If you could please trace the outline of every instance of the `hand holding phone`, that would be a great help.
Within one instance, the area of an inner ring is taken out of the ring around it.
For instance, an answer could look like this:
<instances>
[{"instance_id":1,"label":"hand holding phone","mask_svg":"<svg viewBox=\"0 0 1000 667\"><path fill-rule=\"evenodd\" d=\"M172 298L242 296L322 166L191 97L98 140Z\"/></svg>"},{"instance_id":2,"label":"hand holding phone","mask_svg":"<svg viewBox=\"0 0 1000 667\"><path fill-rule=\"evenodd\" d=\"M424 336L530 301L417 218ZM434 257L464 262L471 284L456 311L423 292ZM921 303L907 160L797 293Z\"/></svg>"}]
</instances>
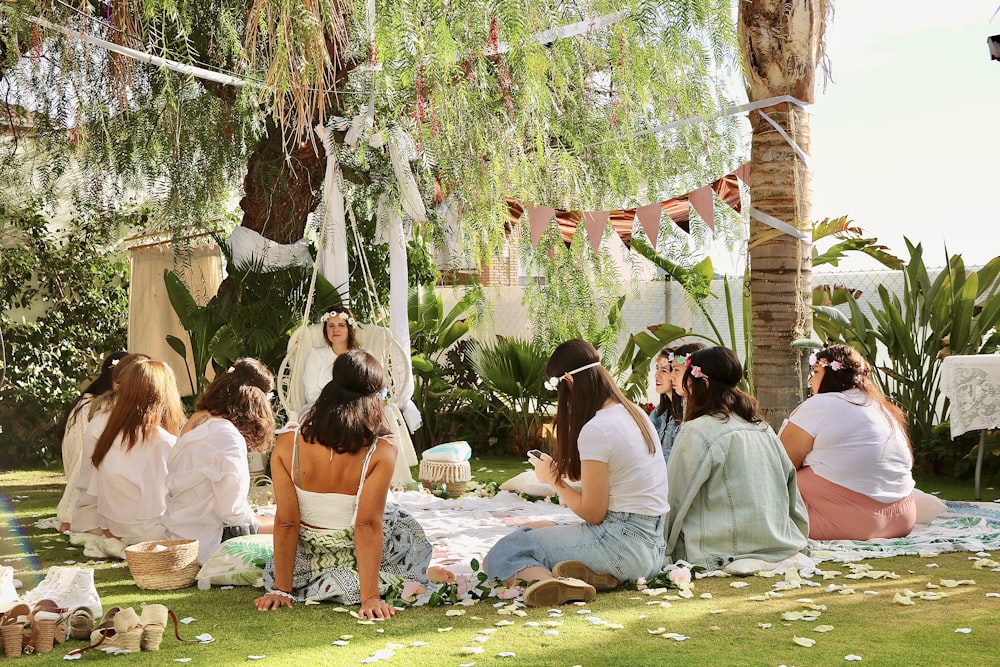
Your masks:
<instances>
[{"instance_id":1,"label":"hand holding phone","mask_svg":"<svg viewBox=\"0 0 1000 667\"><path fill-rule=\"evenodd\" d=\"M537 449L532 449L527 452L527 454L530 458L541 459L542 455L542 451Z\"/></svg>"}]
</instances>

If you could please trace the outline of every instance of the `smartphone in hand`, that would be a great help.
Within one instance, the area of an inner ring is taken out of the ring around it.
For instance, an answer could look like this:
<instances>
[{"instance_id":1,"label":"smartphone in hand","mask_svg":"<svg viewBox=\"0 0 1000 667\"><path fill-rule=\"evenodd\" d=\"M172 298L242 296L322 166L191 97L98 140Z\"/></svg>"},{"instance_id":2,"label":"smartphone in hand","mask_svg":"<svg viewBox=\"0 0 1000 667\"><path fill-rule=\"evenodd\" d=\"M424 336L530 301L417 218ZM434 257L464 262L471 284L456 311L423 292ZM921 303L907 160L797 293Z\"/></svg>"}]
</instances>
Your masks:
<instances>
[{"instance_id":1,"label":"smartphone in hand","mask_svg":"<svg viewBox=\"0 0 1000 667\"><path fill-rule=\"evenodd\" d=\"M530 458L541 459L542 455L542 451L537 449L532 449L527 452L527 454Z\"/></svg>"}]
</instances>

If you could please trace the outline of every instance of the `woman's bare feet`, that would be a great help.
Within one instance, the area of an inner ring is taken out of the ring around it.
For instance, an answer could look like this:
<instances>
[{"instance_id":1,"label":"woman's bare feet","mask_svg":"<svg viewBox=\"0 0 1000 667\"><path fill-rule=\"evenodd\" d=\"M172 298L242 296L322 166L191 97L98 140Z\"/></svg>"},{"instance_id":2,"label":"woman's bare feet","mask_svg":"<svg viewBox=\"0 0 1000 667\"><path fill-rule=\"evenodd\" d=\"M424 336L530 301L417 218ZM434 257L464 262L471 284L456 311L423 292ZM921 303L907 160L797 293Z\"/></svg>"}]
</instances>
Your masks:
<instances>
[{"instance_id":1,"label":"woman's bare feet","mask_svg":"<svg viewBox=\"0 0 1000 667\"><path fill-rule=\"evenodd\" d=\"M441 566L429 566L427 569L428 580L443 583L451 583L455 582L455 576L453 572Z\"/></svg>"}]
</instances>

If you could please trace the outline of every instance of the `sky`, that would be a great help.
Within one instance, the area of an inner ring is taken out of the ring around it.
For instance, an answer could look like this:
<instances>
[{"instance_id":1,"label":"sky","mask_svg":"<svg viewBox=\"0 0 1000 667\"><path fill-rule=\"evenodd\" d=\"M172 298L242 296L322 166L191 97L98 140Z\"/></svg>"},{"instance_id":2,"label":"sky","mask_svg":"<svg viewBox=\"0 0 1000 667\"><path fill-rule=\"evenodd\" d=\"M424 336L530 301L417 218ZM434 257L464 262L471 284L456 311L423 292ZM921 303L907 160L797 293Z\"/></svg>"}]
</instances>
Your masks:
<instances>
[{"instance_id":1,"label":"sky","mask_svg":"<svg viewBox=\"0 0 1000 667\"><path fill-rule=\"evenodd\" d=\"M870 236L875 236L899 257L907 258L903 236L923 244L926 265L938 267L945 265L945 244L949 254L961 254L967 266L982 264L1000 254L997 162L1000 158L1000 61L990 61L986 37L1000 33L1000 13L994 19L1000 0L960 0L948 3L925 0L834 0L835 14L827 35L827 46L833 77L824 90L822 76L818 77L815 104L811 106L811 156L813 163L813 219L847 215ZM881 265L860 255L839 268L876 269Z\"/></svg>"}]
</instances>

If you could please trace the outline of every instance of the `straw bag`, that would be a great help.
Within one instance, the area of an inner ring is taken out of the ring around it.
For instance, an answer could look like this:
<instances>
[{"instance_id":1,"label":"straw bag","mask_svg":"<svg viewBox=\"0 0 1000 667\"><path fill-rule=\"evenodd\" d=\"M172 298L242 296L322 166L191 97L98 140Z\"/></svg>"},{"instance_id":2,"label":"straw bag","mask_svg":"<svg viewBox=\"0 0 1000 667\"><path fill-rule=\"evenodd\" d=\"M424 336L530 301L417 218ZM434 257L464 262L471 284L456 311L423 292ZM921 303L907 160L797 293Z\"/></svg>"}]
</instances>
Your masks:
<instances>
[{"instance_id":1,"label":"straw bag","mask_svg":"<svg viewBox=\"0 0 1000 667\"><path fill-rule=\"evenodd\" d=\"M137 587L148 590L169 590L183 588L193 585L200 566L198 560L199 540L189 539L187 540L164 540L139 543L125 548L126 561Z\"/></svg>"}]
</instances>

